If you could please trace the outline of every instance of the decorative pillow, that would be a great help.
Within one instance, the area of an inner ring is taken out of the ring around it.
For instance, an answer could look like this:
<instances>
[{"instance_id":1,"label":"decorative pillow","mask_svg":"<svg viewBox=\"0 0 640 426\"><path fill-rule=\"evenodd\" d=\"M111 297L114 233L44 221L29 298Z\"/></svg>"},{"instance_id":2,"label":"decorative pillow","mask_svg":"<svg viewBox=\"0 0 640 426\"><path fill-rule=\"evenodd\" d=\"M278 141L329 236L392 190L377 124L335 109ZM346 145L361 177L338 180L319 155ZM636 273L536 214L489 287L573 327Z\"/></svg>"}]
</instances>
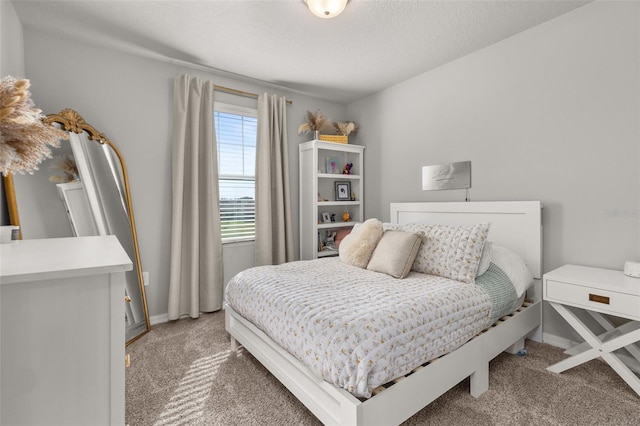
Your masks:
<instances>
[{"instance_id":1,"label":"decorative pillow","mask_svg":"<svg viewBox=\"0 0 640 426\"><path fill-rule=\"evenodd\" d=\"M340 245L342 241L346 236L350 234L352 230L347 228L343 228L336 230L336 234L334 242L336 247L339 248Z\"/></svg>"},{"instance_id":2,"label":"decorative pillow","mask_svg":"<svg viewBox=\"0 0 640 426\"><path fill-rule=\"evenodd\" d=\"M512 251L503 247L495 245L492 245L491 253L491 262L501 269L509 278L515 287L518 298L522 296L529 287L533 280L533 275L526 265L523 259L518 255Z\"/></svg>"},{"instance_id":3,"label":"decorative pillow","mask_svg":"<svg viewBox=\"0 0 640 426\"><path fill-rule=\"evenodd\" d=\"M366 268L372 254L383 234L382 223L377 219L369 219L358 226L355 226L350 234L344 237L339 248L339 257L342 262L354 266L362 268Z\"/></svg>"},{"instance_id":4,"label":"decorative pillow","mask_svg":"<svg viewBox=\"0 0 640 426\"><path fill-rule=\"evenodd\" d=\"M412 266L422 242L423 233L411 233L393 230L387 230L383 234L375 249L367 266L368 270L384 273L397 278L405 278L411 270Z\"/></svg>"},{"instance_id":5,"label":"decorative pillow","mask_svg":"<svg viewBox=\"0 0 640 426\"><path fill-rule=\"evenodd\" d=\"M415 271L439 276L452 279L466 283L474 283L483 248L490 227L490 223L468 226L457 226L408 224L404 226L404 230L414 232L423 230L425 237L412 268Z\"/></svg>"},{"instance_id":6,"label":"decorative pillow","mask_svg":"<svg viewBox=\"0 0 640 426\"><path fill-rule=\"evenodd\" d=\"M386 222L381 225L383 225L383 229L384 231L391 230L400 230L400 231L404 230L405 225L388 223L389 222Z\"/></svg>"},{"instance_id":7,"label":"decorative pillow","mask_svg":"<svg viewBox=\"0 0 640 426\"><path fill-rule=\"evenodd\" d=\"M490 265L491 261L491 255L492 241L485 241L482 251L482 254L478 265L478 269L476 273L476 277L483 275L488 269Z\"/></svg>"}]
</instances>

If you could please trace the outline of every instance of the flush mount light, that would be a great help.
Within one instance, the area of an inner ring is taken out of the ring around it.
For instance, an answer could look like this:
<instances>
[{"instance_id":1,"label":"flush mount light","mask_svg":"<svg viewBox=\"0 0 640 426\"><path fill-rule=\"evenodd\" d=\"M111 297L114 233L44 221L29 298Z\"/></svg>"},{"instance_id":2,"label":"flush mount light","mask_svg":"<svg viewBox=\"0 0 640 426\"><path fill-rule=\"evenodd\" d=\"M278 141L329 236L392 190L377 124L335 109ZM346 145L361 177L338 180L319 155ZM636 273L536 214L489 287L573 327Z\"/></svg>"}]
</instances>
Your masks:
<instances>
[{"instance_id":1,"label":"flush mount light","mask_svg":"<svg viewBox=\"0 0 640 426\"><path fill-rule=\"evenodd\" d=\"M335 17L341 14L345 8L349 0L303 0L307 5L309 9L312 13L318 17L326 19Z\"/></svg>"}]
</instances>

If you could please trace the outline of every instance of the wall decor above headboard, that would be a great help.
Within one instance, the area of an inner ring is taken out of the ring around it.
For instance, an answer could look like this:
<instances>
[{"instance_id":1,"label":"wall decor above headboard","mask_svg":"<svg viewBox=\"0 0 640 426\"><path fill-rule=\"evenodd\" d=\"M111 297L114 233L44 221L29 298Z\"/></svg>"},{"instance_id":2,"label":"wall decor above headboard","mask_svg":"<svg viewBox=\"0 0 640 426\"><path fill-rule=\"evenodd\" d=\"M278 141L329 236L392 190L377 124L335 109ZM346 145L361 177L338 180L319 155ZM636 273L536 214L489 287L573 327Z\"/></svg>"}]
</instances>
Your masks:
<instances>
[{"instance_id":1,"label":"wall decor above headboard","mask_svg":"<svg viewBox=\"0 0 640 426\"><path fill-rule=\"evenodd\" d=\"M422 190L437 190L466 189L471 188L471 161L458 162L436 165L424 166L422 169Z\"/></svg>"}]
</instances>

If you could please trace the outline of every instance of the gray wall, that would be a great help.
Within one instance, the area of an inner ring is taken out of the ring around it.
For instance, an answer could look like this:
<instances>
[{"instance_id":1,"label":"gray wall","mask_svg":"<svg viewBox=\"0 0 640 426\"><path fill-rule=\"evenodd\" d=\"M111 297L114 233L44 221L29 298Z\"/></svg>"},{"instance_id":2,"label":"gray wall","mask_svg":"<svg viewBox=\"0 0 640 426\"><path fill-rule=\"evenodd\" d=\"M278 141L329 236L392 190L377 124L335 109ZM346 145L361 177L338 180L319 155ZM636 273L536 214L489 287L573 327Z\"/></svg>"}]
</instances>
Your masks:
<instances>
[{"instance_id":1,"label":"gray wall","mask_svg":"<svg viewBox=\"0 0 640 426\"><path fill-rule=\"evenodd\" d=\"M10 75L19 78L24 76L24 57L23 34L22 26L18 18L12 3L7 1L0 1L0 78ZM4 186L0 183L0 225L8 225L9 221L4 190Z\"/></svg>"},{"instance_id":2,"label":"gray wall","mask_svg":"<svg viewBox=\"0 0 640 426\"><path fill-rule=\"evenodd\" d=\"M421 166L471 159L473 186L470 192L472 200L542 200L544 207L544 270L548 271L566 263L621 269L625 259L640 259L640 162L640 47L640 4L625 2L595 2L348 106L348 116L361 124L360 139L365 141L367 178L365 195L367 216L389 219L389 202L464 200L464 191L422 192L421 187ZM558 315L546 309L545 332L571 338Z\"/></svg>"},{"instance_id":3,"label":"gray wall","mask_svg":"<svg viewBox=\"0 0 640 426\"><path fill-rule=\"evenodd\" d=\"M2 1L0 4L0 73L2 77L9 75L19 78L24 76L24 55L23 32L22 26L15 11L13 4L7 1Z\"/></svg>"},{"instance_id":4,"label":"gray wall","mask_svg":"<svg viewBox=\"0 0 640 426\"><path fill-rule=\"evenodd\" d=\"M127 163L141 254L142 269L150 272L150 284L147 288L148 303L151 316L163 316L167 311L171 206L171 166L170 151L171 113L173 78L183 73L213 80L216 84L254 93L269 92L287 96L293 103L288 110L288 128L290 171L292 178L292 201L294 208L294 229L297 242L298 228L297 208L298 204L298 143L309 139L309 135L297 135L297 129L307 110L314 111L318 108L333 120L345 120L346 106L319 100L278 88L272 88L203 71L86 45L78 41L51 36L29 28L24 28L26 71L31 83L34 102L46 113L57 112L65 108L75 109L91 124L104 133L120 148ZM253 266L253 244L224 245L225 280L246 267ZM256 100L216 93L216 101L257 105ZM20 216L42 213L20 210Z\"/></svg>"},{"instance_id":5,"label":"gray wall","mask_svg":"<svg viewBox=\"0 0 640 426\"><path fill-rule=\"evenodd\" d=\"M24 73L24 55L22 26L19 21L12 3L4 1L0 1L0 78L11 75L17 78L22 77ZM9 220L5 196L4 185L0 182L0 225L9 225ZM0 346L2 340L0 338Z\"/></svg>"}]
</instances>

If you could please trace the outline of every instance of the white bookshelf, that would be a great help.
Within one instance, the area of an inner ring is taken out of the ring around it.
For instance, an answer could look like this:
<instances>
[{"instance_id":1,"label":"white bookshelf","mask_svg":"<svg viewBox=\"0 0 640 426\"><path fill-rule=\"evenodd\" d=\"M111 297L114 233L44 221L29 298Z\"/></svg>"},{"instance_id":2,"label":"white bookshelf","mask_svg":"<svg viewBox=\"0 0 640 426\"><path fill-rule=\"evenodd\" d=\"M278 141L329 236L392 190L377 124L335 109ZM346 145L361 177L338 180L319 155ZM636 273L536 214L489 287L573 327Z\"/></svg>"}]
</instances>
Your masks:
<instances>
[{"instance_id":1,"label":"white bookshelf","mask_svg":"<svg viewBox=\"0 0 640 426\"><path fill-rule=\"evenodd\" d=\"M323 241L329 231L352 227L363 220L364 214L363 186L364 180L364 163L363 158L364 146L312 140L299 145L300 221L300 258L304 260L327 256L338 255L336 250L320 250L320 237ZM350 189L349 200L337 200L335 192L336 182L348 183ZM323 218L323 212L335 218L335 222L324 223ZM343 168L348 162L353 164L349 174L343 174ZM350 222L344 222L342 217L345 210L349 212ZM327 159L335 159L333 169L327 163Z\"/></svg>"}]
</instances>

